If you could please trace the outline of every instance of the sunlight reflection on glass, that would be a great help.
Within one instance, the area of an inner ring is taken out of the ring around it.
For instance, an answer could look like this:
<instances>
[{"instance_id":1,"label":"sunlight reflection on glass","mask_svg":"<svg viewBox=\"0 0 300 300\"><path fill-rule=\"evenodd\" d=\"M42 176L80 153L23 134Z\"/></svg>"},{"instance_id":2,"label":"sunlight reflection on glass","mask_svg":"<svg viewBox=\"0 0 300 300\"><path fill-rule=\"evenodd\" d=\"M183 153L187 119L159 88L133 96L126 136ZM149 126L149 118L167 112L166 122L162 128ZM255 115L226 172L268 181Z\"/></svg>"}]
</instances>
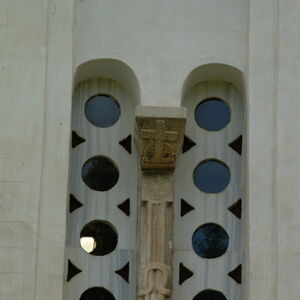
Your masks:
<instances>
[{"instance_id":1,"label":"sunlight reflection on glass","mask_svg":"<svg viewBox=\"0 0 300 300\"><path fill-rule=\"evenodd\" d=\"M83 249L87 252L90 253L96 248L96 244L94 238L92 237L82 237L80 240L80 244Z\"/></svg>"}]
</instances>

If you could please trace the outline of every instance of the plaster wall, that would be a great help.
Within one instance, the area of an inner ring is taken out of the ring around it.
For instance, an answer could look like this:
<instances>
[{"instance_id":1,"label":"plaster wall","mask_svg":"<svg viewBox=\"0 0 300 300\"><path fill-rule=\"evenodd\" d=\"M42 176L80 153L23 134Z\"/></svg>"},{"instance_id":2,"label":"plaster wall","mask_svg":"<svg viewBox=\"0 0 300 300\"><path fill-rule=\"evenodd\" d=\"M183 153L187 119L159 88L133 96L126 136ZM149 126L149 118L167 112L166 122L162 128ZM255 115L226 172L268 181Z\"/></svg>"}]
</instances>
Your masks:
<instances>
[{"instance_id":1,"label":"plaster wall","mask_svg":"<svg viewBox=\"0 0 300 300\"><path fill-rule=\"evenodd\" d=\"M76 0L75 5L74 46L74 68L84 62L96 58L117 58L128 64L135 72L141 86L141 104L146 105L180 106L182 86L189 73L198 66L209 63L226 63L245 71L247 59L246 53L247 21L247 1L243 0L212 1L204 0L141 1L137 0L121 1L99 1L95 0L83 1Z\"/></svg>"},{"instance_id":2,"label":"plaster wall","mask_svg":"<svg viewBox=\"0 0 300 300\"><path fill-rule=\"evenodd\" d=\"M1 129L0 138L1 142L0 151L0 188L1 192L0 211L0 263L1 267L0 280L0 299L34 299L36 276L36 258L38 245L37 240L39 214L42 156L43 123L45 88L46 56L46 27L47 5L46 1L29 0L27 4L23 1L0 1L0 39L1 43L0 52L0 93L1 105L0 116Z\"/></svg>"},{"instance_id":3,"label":"plaster wall","mask_svg":"<svg viewBox=\"0 0 300 300\"><path fill-rule=\"evenodd\" d=\"M0 0L0 99L1 103L0 162L0 298L13 300L62 299L66 211L72 84L76 68L87 61L100 58L111 58L123 61L133 69L139 82L142 105L180 106L183 84L189 73L196 67L210 63L228 64L240 70L244 75L247 122L247 162L248 170L246 212L247 259L244 272L245 300L274 299L300 299L300 263L299 178L300 161L298 155L300 143L299 129L300 59L299 53L300 37L300 2L295 0L203 0L129 1L87 0Z\"/></svg>"},{"instance_id":4,"label":"plaster wall","mask_svg":"<svg viewBox=\"0 0 300 300\"><path fill-rule=\"evenodd\" d=\"M300 209L300 198L299 194L300 188L300 161L299 157L300 141L299 130L300 124L299 120L300 106L299 96L300 88L299 82L300 74L300 54L297 49L300 44L300 31L299 22L300 6L299 2L289 0L287 1L279 1L278 14L278 58L277 107L276 112L277 116L275 142L277 171L276 176L276 188L274 193L276 198L277 208L277 252L278 265L277 276L277 281L278 299L298 299L300 296L299 284L300 280L300 223L299 219Z\"/></svg>"}]
</instances>

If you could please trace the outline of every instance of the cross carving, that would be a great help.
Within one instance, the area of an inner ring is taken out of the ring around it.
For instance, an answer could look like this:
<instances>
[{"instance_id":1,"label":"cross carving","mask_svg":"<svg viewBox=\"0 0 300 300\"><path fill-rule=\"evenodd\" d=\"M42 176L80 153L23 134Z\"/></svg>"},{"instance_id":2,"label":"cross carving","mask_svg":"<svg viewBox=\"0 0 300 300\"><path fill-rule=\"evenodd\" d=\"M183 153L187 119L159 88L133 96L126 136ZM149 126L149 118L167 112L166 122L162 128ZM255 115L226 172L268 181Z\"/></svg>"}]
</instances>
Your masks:
<instances>
[{"instance_id":1,"label":"cross carving","mask_svg":"<svg viewBox=\"0 0 300 300\"><path fill-rule=\"evenodd\" d=\"M162 164L166 163L170 163L176 156L176 152L172 143L176 142L179 136L178 132L170 130L166 130L166 120L155 120L155 129L143 129L141 133L141 138L147 140L148 140L148 144L145 148L143 158L144 162L152 163L152 161L156 161L162 163Z\"/></svg>"},{"instance_id":2,"label":"cross carving","mask_svg":"<svg viewBox=\"0 0 300 300\"><path fill-rule=\"evenodd\" d=\"M181 141L181 138L183 134L182 119L178 120L169 118L141 118L137 120L137 127L138 125L140 144L142 169L174 169L176 159Z\"/></svg>"}]
</instances>

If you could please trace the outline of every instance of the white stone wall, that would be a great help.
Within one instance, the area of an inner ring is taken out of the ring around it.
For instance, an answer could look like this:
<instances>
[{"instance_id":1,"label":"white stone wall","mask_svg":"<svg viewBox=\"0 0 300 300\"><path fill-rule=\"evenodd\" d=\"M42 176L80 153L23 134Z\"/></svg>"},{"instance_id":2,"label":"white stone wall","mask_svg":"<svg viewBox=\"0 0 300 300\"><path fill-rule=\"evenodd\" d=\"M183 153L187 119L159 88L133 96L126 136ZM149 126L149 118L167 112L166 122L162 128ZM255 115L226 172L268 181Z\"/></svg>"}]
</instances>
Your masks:
<instances>
[{"instance_id":1,"label":"white stone wall","mask_svg":"<svg viewBox=\"0 0 300 300\"><path fill-rule=\"evenodd\" d=\"M180 106L183 85L189 73L195 68L210 63L220 63L233 66L244 74L245 99L247 108L247 196L246 244L247 260L244 276L245 300L280 299L296 300L300 298L300 241L299 160L300 138L298 134L300 106L299 98L300 58L300 2L295 0L147 0L0 0L0 99L1 103L0 164L0 298L12 300L62 299L70 125L73 76L78 66L92 59L109 58L121 60L130 66L135 73L140 86L141 104Z\"/></svg>"}]
</instances>

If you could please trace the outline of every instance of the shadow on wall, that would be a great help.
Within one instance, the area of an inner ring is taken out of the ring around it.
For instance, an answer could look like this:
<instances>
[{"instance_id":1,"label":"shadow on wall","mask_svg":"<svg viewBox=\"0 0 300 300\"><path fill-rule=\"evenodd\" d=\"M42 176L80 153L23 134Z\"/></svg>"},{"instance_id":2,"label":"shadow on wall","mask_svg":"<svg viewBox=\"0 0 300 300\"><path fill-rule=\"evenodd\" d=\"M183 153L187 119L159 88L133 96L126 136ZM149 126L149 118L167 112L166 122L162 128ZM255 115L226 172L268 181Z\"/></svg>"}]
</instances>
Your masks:
<instances>
[{"instance_id":1,"label":"shadow on wall","mask_svg":"<svg viewBox=\"0 0 300 300\"><path fill-rule=\"evenodd\" d=\"M140 103L140 88L138 80L132 68L125 63L119 60L115 59L95 59L83 63L77 67L74 75L73 88L80 82L88 79L95 78L101 78L112 79L118 82L126 89L130 96L132 101L137 105Z\"/></svg>"},{"instance_id":2,"label":"shadow on wall","mask_svg":"<svg viewBox=\"0 0 300 300\"><path fill-rule=\"evenodd\" d=\"M230 65L218 63L209 63L211 64L206 64L198 67L191 71L184 82L181 97L184 100L186 95L193 86L203 81L222 81L232 83L240 92L244 99L245 94L245 90L244 77L243 73L238 69Z\"/></svg>"}]
</instances>

